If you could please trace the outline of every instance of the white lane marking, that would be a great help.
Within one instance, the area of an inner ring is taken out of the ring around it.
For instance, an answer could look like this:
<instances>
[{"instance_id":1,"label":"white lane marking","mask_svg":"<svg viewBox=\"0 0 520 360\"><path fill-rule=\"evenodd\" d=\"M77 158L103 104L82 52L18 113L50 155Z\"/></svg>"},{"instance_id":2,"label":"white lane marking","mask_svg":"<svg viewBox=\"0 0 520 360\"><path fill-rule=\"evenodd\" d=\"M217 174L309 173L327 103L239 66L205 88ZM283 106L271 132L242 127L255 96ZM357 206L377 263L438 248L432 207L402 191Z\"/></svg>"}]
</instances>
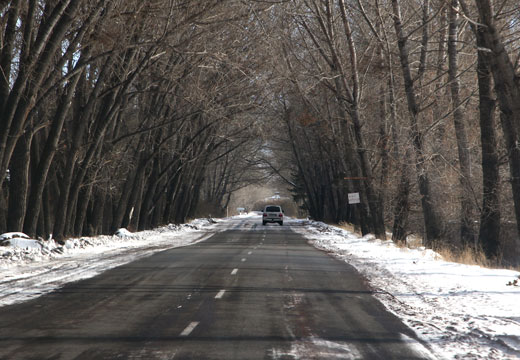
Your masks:
<instances>
[{"instance_id":1,"label":"white lane marking","mask_svg":"<svg viewBox=\"0 0 520 360\"><path fill-rule=\"evenodd\" d=\"M227 290L220 290L216 296L215 295L215 299L221 299L226 291Z\"/></svg>"},{"instance_id":2,"label":"white lane marking","mask_svg":"<svg viewBox=\"0 0 520 360\"><path fill-rule=\"evenodd\" d=\"M248 255L251 255L252 253L252 251L250 251L249 250Z\"/></svg>"},{"instance_id":3,"label":"white lane marking","mask_svg":"<svg viewBox=\"0 0 520 360\"><path fill-rule=\"evenodd\" d=\"M231 275L236 275L238 271L238 268L236 268L232 270Z\"/></svg>"},{"instance_id":4,"label":"white lane marking","mask_svg":"<svg viewBox=\"0 0 520 360\"><path fill-rule=\"evenodd\" d=\"M192 322L181 332L180 336L189 336L194 329L196 328L199 323L200 322Z\"/></svg>"},{"instance_id":5,"label":"white lane marking","mask_svg":"<svg viewBox=\"0 0 520 360\"><path fill-rule=\"evenodd\" d=\"M244 262L246 261L246 258L242 258L241 261Z\"/></svg>"}]
</instances>

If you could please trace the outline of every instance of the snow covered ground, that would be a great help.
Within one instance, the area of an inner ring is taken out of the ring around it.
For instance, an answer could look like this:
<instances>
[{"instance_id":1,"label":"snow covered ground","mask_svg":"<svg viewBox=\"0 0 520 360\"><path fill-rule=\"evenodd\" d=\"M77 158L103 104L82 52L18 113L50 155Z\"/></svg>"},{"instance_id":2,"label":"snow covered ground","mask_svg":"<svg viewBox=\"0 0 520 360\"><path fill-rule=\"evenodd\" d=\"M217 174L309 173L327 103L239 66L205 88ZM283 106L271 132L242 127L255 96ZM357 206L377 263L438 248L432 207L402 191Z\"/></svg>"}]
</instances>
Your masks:
<instances>
[{"instance_id":1,"label":"snow covered ground","mask_svg":"<svg viewBox=\"0 0 520 360\"><path fill-rule=\"evenodd\" d=\"M67 239L64 246L57 246L54 241L40 241L25 239L26 235L19 233L11 233L0 235L0 245L5 245L9 241L10 246L0 246L0 306L28 300L50 292L66 283L92 277L102 272L112 268L152 254L156 252L176 247L189 245L203 240L212 235L218 225L206 219L198 219L189 224L177 225L170 225L150 231L131 233L124 229L118 230L114 236L85 237L76 239Z\"/></svg>"},{"instance_id":2,"label":"snow covered ground","mask_svg":"<svg viewBox=\"0 0 520 360\"><path fill-rule=\"evenodd\" d=\"M454 359L520 359L520 286L512 285L516 279L520 283L519 272L508 270L496 270L447 262L431 250L398 248L390 241L381 241L369 236L361 237L347 231L318 222L288 219L287 224L308 238L311 244L354 266L367 278L379 300L417 333L419 337L429 344L439 358ZM104 236L68 240L64 246L56 246L52 243L31 241L23 238L22 234L10 234L0 243L10 241L15 246L0 246L0 306L30 299L49 292L68 282L90 277L114 267L168 248L188 245L204 240L216 231L240 225L230 219L224 219L215 224L207 220L199 220L180 226L171 225L151 231L132 233L121 230L117 236ZM257 213L238 218L242 220L257 220Z\"/></svg>"},{"instance_id":3,"label":"snow covered ground","mask_svg":"<svg viewBox=\"0 0 520 360\"><path fill-rule=\"evenodd\" d=\"M397 247L390 241L378 240L371 236L361 237L347 231L318 222L304 221L305 227L293 227L308 238L315 247L324 250L356 267L369 281L380 301L417 333L419 337L428 343L439 357L449 359L520 359L520 286L514 284L520 283L519 272L510 270L490 269L443 261L441 256L430 250L401 248Z\"/></svg>"}]
</instances>

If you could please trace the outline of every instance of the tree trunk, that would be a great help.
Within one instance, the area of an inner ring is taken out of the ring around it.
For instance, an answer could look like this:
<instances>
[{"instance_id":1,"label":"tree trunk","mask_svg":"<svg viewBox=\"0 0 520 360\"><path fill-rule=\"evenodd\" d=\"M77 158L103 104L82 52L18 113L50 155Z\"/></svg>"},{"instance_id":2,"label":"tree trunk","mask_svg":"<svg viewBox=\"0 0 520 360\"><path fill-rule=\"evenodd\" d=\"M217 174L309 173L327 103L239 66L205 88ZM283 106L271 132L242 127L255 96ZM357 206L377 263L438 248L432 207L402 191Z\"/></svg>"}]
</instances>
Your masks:
<instances>
[{"instance_id":1,"label":"tree trunk","mask_svg":"<svg viewBox=\"0 0 520 360\"><path fill-rule=\"evenodd\" d=\"M84 235L84 225L85 225L88 206L91 199L92 194L93 182L85 186L81 190L80 195L78 199L78 203L77 210L73 232L74 235L80 236Z\"/></svg>"},{"instance_id":2,"label":"tree trunk","mask_svg":"<svg viewBox=\"0 0 520 360\"><path fill-rule=\"evenodd\" d=\"M131 209L135 206L135 201L139 184L144 175L146 164L146 160L141 160L134 171L128 173L124 186L115 211L112 226L112 230L115 231L121 227L128 227Z\"/></svg>"},{"instance_id":3,"label":"tree trunk","mask_svg":"<svg viewBox=\"0 0 520 360\"><path fill-rule=\"evenodd\" d=\"M141 215L141 210L143 199L144 190L145 184L144 176L144 172L139 178L133 191L135 192L132 197L128 211L128 225L134 229L138 229L140 219Z\"/></svg>"},{"instance_id":4,"label":"tree trunk","mask_svg":"<svg viewBox=\"0 0 520 360\"><path fill-rule=\"evenodd\" d=\"M416 94L409 64L409 56L407 46L407 38L403 32L400 7L398 0L392 0L394 20L394 25L398 40L399 53L404 82L405 89L410 117L410 136L415 152L416 169L423 213L426 233L425 246L431 248L439 241L441 237L440 218L436 208L432 197L423 146L423 135L419 126L419 108L416 98Z\"/></svg>"},{"instance_id":5,"label":"tree trunk","mask_svg":"<svg viewBox=\"0 0 520 360\"><path fill-rule=\"evenodd\" d=\"M394 220L392 232L392 240L396 243L405 243L407 234L408 217L410 204L409 205L410 179L408 165L403 163L402 168L401 177L397 191L397 195L395 200L394 215Z\"/></svg>"},{"instance_id":6,"label":"tree trunk","mask_svg":"<svg viewBox=\"0 0 520 360\"><path fill-rule=\"evenodd\" d=\"M463 246L474 246L475 238L475 233L473 224L474 220L473 209L473 204L471 200L471 167L469 149L465 126L465 122L460 95L458 73L458 53L457 49L458 35L458 0L451 0L449 16L448 55L448 60L449 68L448 73L451 95L454 125L456 135L460 170L459 179L461 187L460 194L461 201L460 216L460 233Z\"/></svg>"},{"instance_id":7,"label":"tree trunk","mask_svg":"<svg viewBox=\"0 0 520 360\"><path fill-rule=\"evenodd\" d=\"M489 0L476 0L476 4L479 12L479 19L478 23L484 25L478 27L482 42L482 47L479 51L489 52L489 63L493 75L497 97L501 113L501 123L505 137L507 150L509 158L509 163L511 178L511 182L517 227L517 231L520 236L520 149L518 145L520 142L520 87L514 66L508 54L504 44L494 23L494 18L491 4Z\"/></svg>"},{"instance_id":8,"label":"tree trunk","mask_svg":"<svg viewBox=\"0 0 520 360\"><path fill-rule=\"evenodd\" d=\"M24 227L25 232L30 235L35 235L36 231L37 221L39 215L44 187L47 180L47 176L55 154L66 117L70 107L71 101L78 83L82 75L78 73L67 87L66 95L62 100L55 115L47 140L38 164L36 172L31 184L31 189L26 217Z\"/></svg>"},{"instance_id":9,"label":"tree trunk","mask_svg":"<svg viewBox=\"0 0 520 360\"><path fill-rule=\"evenodd\" d=\"M151 222L151 214L153 202L153 198L158 182L158 178L160 170L159 167L159 160L154 158L151 174L148 176L146 190L141 207L139 223L139 230L143 230L147 228Z\"/></svg>"},{"instance_id":10,"label":"tree trunk","mask_svg":"<svg viewBox=\"0 0 520 360\"><path fill-rule=\"evenodd\" d=\"M8 204L8 200L6 195L6 191L4 191L4 185L0 186L0 232L3 233L7 231L7 218ZM7 181L4 182L8 183ZM9 186L8 184L7 187Z\"/></svg>"},{"instance_id":11,"label":"tree trunk","mask_svg":"<svg viewBox=\"0 0 520 360\"><path fill-rule=\"evenodd\" d=\"M438 43L436 65L437 69L436 70L435 77L439 79L434 88L434 94L435 100L432 106L433 121L435 125L434 135L437 141L433 144L435 153L438 154L445 154L446 150L446 127L445 120L443 117L443 104L440 103L444 96L444 89L445 83L443 74L445 73L446 51L447 17L447 6L442 4L443 7L439 15L440 19L438 35Z\"/></svg>"},{"instance_id":12,"label":"tree trunk","mask_svg":"<svg viewBox=\"0 0 520 360\"><path fill-rule=\"evenodd\" d=\"M107 196L102 189L97 189L92 199L93 203L92 208L92 212L88 228L87 226L89 236L94 236L102 233L102 227L103 222L105 205Z\"/></svg>"},{"instance_id":13,"label":"tree trunk","mask_svg":"<svg viewBox=\"0 0 520 360\"><path fill-rule=\"evenodd\" d=\"M19 232L23 231L23 226L27 205L27 200L29 187L30 155L32 136L31 132L27 132L19 138L11 158L9 190L9 203L7 225L8 231Z\"/></svg>"},{"instance_id":14,"label":"tree trunk","mask_svg":"<svg viewBox=\"0 0 520 360\"><path fill-rule=\"evenodd\" d=\"M176 173L176 175L172 178L174 179L169 179L168 190L167 189L166 200L166 204L163 215L162 221L163 223L167 223L171 222L172 214L172 205L176 189L177 189L177 185L178 173Z\"/></svg>"},{"instance_id":15,"label":"tree trunk","mask_svg":"<svg viewBox=\"0 0 520 360\"><path fill-rule=\"evenodd\" d=\"M483 190L482 212L480 218L479 245L481 246L488 259L496 259L498 255L500 242L501 218L499 199L500 184L498 147L496 138L494 112L495 110L495 101L492 96L492 76L490 71L488 55L479 50L477 70L479 90L479 102L482 154ZM477 46L482 47L482 28L477 30Z\"/></svg>"},{"instance_id":16,"label":"tree trunk","mask_svg":"<svg viewBox=\"0 0 520 360\"><path fill-rule=\"evenodd\" d=\"M399 167L401 176L398 185L394 208L394 219L392 231L392 241L398 243L402 243L406 242L408 222L410 208L409 197L411 185L411 169L410 165L412 157L410 153L411 151L409 146L405 146L404 154L401 160L400 152L400 147L397 132L397 108L395 96L395 91L394 74L392 68L391 54L389 54L387 62L389 69L389 79L388 84L389 92L390 112L392 127L392 138L394 150L393 155L396 160L400 159Z\"/></svg>"},{"instance_id":17,"label":"tree trunk","mask_svg":"<svg viewBox=\"0 0 520 360\"><path fill-rule=\"evenodd\" d=\"M8 12L1 17L7 17L6 25L2 24L6 28L1 28L4 32L1 39L2 45L0 48L0 69L2 76L0 76L0 110L4 109L10 90L11 69L13 64L13 50L15 43L17 32L16 30L19 19L20 6L21 0L16 0L11 3ZM3 182L3 178L0 178L0 183ZM0 126L0 130L5 130L5 129ZM2 123L4 123L4 119L2 119ZM3 14L3 9L1 11Z\"/></svg>"},{"instance_id":18,"label":"tree trunk","mask_svg":"<svg viewBox=\"0 0 520 360\"><path fill-rule=\"evenodd\" d=\"M360 165L363 177L366 178L363 180L364 188L368 201L368 206L370 211L370 215L375 236L379 239L386 240L386 232L384 219L382 199L377 192L370 162L367 155L365 142L362 132L362 124L359 112L359 102L361 85L360 85L358 69L356 49L349 22L346 12L346 7L343 0L339 0L339 7L344 28L345 35L347 39L350 58L352 82L352 90L348 92L348 86L346 83L346 75L338 60L337 65L341 73L345 91L351 94L351 105L349 109L349 114L352 120L357 150L360 160Z\"/></svg>"}]
</instances>

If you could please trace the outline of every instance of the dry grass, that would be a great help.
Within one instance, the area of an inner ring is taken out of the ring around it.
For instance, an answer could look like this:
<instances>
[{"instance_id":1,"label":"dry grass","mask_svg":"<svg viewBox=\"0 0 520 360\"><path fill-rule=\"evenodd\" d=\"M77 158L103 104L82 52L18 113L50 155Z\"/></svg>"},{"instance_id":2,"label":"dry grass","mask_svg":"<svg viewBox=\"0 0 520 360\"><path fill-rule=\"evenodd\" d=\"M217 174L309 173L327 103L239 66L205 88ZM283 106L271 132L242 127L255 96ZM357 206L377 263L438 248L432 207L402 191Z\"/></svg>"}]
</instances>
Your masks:
<instances>
[{"instance_id":1,"label":"dry grass","mask_svg":"<svg viewBox=\"0 0 520 360\"><path fill-rule=\"evenodd\" d=\"M406 245L408 248L415 249L420 247L423 246L422 239L423 238L413 235L408 235L406 241Z\"/></svg>"},{"instance_id":2,"label":"dry grass","mask_svg":"<svg viewBox=\"0 0 520 360\"><path fill-rule=\"evenodd\" d=\"M470 248L466 248L462 250L455 250L448 248L440 248L435 251L442 256L444 260L457 263L468 265L476 265L484 267L495 267L497 266L487 259L483 251Z\"/></svg>"},{"instance_id":3,"label":"dry grass","mask_svg":"<svg viewBox=\"0 0 520 360\"><path fill-rule=\"evenodd\" d=\"M434 250L446 261L469 265L475 265L488 268L504 268L503 262L499 259L492 261L487 259L483 251L470 248L460 250L447 247L441 247ZM421 236L411 235L406 238L407 239L406 243L399 243L395 245L401 248L407 247L411 249L415 249L423 246ZM335 225L343 229L361 236L360 231L351 224L349 223L343 222ZM510 269L520 271L520 267L505 267Z\"/></svg>"},{"instance_id":4,"label":"dry grass","mask_svg":"<svg viewBox=\"0 0 520 360\"><path fill-rule=\"evenodd\" d=\"M338 225L335 225L341 228L352 233L358 234L357 235L361 236L361 232L360 234L359 230L355 229L354 225L351 224L346 222L342 222Z\"/></svg>"}]
</instances>

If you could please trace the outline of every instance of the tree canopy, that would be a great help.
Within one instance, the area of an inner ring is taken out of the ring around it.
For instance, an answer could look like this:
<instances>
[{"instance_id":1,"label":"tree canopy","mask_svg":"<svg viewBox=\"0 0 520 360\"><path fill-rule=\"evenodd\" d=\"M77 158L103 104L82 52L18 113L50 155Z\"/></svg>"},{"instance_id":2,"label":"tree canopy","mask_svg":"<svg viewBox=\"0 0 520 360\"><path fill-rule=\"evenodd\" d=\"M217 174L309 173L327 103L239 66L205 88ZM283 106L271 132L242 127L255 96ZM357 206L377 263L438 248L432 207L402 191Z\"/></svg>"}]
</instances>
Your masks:
<instances>
[{"instance_id":1,"label":"tree canopy","mask_svg":"<svg viewBox=\"0 0 520 360\"><path fill-rule=\"evenodd\" d=\"M276 176L285 184L304 213L319 220L354 223L361 231L385 238L389 230L394 241L402 243L411 232L422 235L425 246L482 249L490 260L510 259L518 255L520 227L520 110L519 51L520 9L515 0L302 0L296 1L142 0L2 0L0 6L0 231L20 231L45 238L110 233L120 227L144 229L168 222L182 222L196 214L223 213L234 192ZM360 193L361 204L348 204L348 193Z\"/></svg>"}]
</instances>

